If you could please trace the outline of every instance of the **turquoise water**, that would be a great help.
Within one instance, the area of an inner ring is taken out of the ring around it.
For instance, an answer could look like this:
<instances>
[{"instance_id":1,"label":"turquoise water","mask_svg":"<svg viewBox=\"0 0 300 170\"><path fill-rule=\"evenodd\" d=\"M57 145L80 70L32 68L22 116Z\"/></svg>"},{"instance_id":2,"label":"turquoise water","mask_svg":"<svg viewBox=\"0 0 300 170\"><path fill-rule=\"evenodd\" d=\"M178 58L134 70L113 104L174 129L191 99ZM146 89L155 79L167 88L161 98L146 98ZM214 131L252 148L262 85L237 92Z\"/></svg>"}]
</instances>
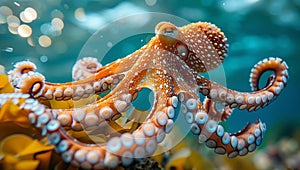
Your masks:
<instances>
[{"instance_id":1,"label":"turquoise water","mask_svg":"<svg viewBox=\"0 0 300 170\"><path fill-rule=\"evenodd\" d=\"M236 1L232 0L212 1L201 0L197 1L188 0L183 2L178 0L114 1L66 1L61 0L31 1L7 1L0 1L0 6L6 6L10 8L15 16L19 17L20 13L28 7L34 8L38 15L36 19L30 23L20 22L31 26L32 32L29 39L16 35L9 31L7 23L0 24L0 64L5 66L8 71L17 61L30 60L38 65L38 71L45 75L48 81L55 82L71 81L71 68L77 59L85 55L81 52L88 39L98 30L115 20L128 15L139 13L154 12L171 14L181 18L188 22L207 21L215 24L220 27L227 37L230 46L228 56L225 60L223 66L225 73L227 87L240 91L250 91L248 80L251 68L260 60L269 57L280 57L286 61L289 66L289 76L288 85L277 99L267 107L256 112L236 111L227 122L229 130L234 131L242 128L245 123L259 118L267 123L267 139L273 141L283 136L291 136L300 128L299 124L300 112L298 108L299 104L299 94L298 83L300 83L299 51L300 43L300 0L291 1L281 0L248 0ZM116 44L108 44L109 39L99 43L99 48L106 48L107 52L103 64L118 58L124 57L140 47L150 39L148 35L142 35L137 37L128 38L118 44L110 50L110 46ZM59 18L63 23L63 29L51 32L50 26L53 18ZM47 35L51 40L51 45L43 48L39 42L40 35Z\"/></svg>"}]
</instances>

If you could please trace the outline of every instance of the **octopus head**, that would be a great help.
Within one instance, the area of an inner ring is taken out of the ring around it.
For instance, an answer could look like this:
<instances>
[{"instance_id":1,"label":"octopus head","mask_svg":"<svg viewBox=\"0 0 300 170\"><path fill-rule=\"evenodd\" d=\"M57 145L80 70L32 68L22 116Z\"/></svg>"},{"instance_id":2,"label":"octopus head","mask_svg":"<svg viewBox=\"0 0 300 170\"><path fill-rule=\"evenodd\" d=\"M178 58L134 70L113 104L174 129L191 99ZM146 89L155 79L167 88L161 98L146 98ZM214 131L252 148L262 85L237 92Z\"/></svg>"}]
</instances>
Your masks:
<instances>
[{"instance_id":1,"label":"octopus head","mask_svg":"<svg viewBox=\"0 0 300 170\"><path fill-rule=\"evenodd\" d=\"M223 32L219 28L212 24L205 22L192 23L182 27L177 27L173 24L168 22L161 22L156 25L155 32L159 39L160 43L165 44L161 47L167 47L169 51L170 51L178 56L187 63L188 66L197 72L206 72L215 68L219 66L225 58L226 56L228 46L226 42L226 38Z\"/></svg>"}]
</instances>

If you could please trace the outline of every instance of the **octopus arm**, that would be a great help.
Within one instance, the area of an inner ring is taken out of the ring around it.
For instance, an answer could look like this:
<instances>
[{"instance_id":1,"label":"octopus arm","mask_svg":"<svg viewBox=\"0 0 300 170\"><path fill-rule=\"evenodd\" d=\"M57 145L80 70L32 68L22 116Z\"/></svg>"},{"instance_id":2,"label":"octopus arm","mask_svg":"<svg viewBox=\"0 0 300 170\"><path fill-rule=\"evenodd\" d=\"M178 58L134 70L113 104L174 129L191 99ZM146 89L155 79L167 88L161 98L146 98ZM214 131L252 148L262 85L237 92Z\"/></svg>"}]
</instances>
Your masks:
<instances>
[{"instance_id":1,"label":"octopus arm","mask_svg":"<svg viewBox=\"0 0 300 170\"><path fill-rule=\"evenodd\" d=\"M73 67L73 78L77 79L77 81L66 83L60 83L62 84L55 83L45 82L45 77L39 73L35 72L36 66L32 63L28 61L15 64L15 68L9 72L10 81L17 88L19 92L26 93L30 94L31 96L40 97L40 100L67 100L72 99L77 100L83 97L87 97L91 94L105 92L118 83L124 78L124 72L128 71L132 67L139 56L139 52L136 52L120 60L117 60L107 65L102 67L96 59L90 57L79 60ZM126 62L126 65L121 63ZM79 70L82 69L82 72Z\"/></svg>"},{"instance_id":2,"label":"octopus arm","mask_svg":"<svg viewBox=\"0 0 300 170\"><path fill-rule=\"evenodd\" d=\"M133 78L127 78L121 81L116 88L115 88L108 94L102 98L88 105L79 108L65 109L52 109L53 113L55 113L55 118L59 120L62 126L70 128L76 131L80 131L84 128L91 128L100 124L105 121L115 120L121 116L121 113L127 111L131 105L132 100L136 98L138 94L140 89L144 87L153 88L162 88L160 89L155 89L161 91L158 93L166 94L166 90L170 96L171 91L166 87L171 87L171 85L169 86L152 87L153 81L157 81L159 76L157 75L163 73L162 71L152 70L143 70L136 76L133 74L126 75ZM143 77L149 77L146 81L142 80ZM170 83L170 80L166 79L164 83ZM157 77L154 80L153 76ZM152 108L156 108L155 106Z\"/></svg>"},{"instance_id":3,"label":"octopus arm","mask_svg":"<svg viewBox=\"0 0 300 170\"><path fill-rule=\"evenodd\" d=\"M214 82L208 80L201 76L197 76L197 83L199 87L199 91L204 95L216 102L220 102L225 105L229 105L230 108L234 108L236 107L241 110L246 109L249 111L258 110L258 109L267 105L276 98L287 84L288 74L288 68L285 62L278 58L270 58L259 62L252 70L251 76L250 80L252 88L258 91L248 92L240 92L228 89ZM263 88L258 90L258 82L261 75L268 70L275 72L275 76L271 76L268 82L270 82Z\"/></svg>"},{"instance_id":4,"label":"octopus arm","mask_svg":"<svg viewBox=\"0 0 300 170\"><path fill-rule=\"evenodd\" d=\"M42 92L41 93L38 97L42 100L68 100L70 99L77 100L88 97L93 94L99 94L105 92L114 88L124 77L124 73L118 73L99 79L95 79L95 77L91 76L83 80L80 80L73 84L73 83L60 84L50 83L45 83L45 85Z\"/></svg>"},{"instance_id":5,"label":"octopus arm","mask_svg":"<svg viewBox=\"0 0 300 170\"><path fill-rule=\"evenodd\" d=\"M227 154L227 158L232 158L238 156L243 156L250 152L255 151L256 147L260 145L264 136L266 129L266 125L259 120L253 123L248 123L245 128L238 132L232 134L225 131L223 126L218 124L216 121L211 119L207 113L203 111L199 111L195 117L195 121L192 125L192 132L197 135L199 135L199 143L205 143L207 147L214 149L215 153L220 154Z\"/></svg>"},{"instance_id":6,"label":"octopus arm","mask_svg":"<svg viewBox=\"0 0 300 170\"><path fill-rule=\"evenodd\" d=\"M100 62L99 62L97 58L90 57L86 57L76 61L72 69L72 78L76 81L84 79L94 74L100 70L102 66Z\"/></svg>"},{"instance_id":7,"label":"octopus arm","mask_svg":"<svg viewBox=\"0 0 300 170\"><path fill-rule=\"evenodd\" d=\"M116 74L97 80L93 79L90 77L84 80L76 81L78 82L74 84L70 83L61 84L51 83L45 82L44 76L37 72L31 72L25 73L18 79L15 87L17 92L21 92L25 94L29 94L34 97L40 100L53 100L53 99L58 101L63 100L70 100L68 99L78 100L82 98L86 98L93 94L97 94L105 92L113 88L124 78L124 74L120 73L121 74Z\"/></svg>"},{"instance_id":8,"label":"octopus arm","mask_svg":"<svg viewBox=\"0 0 300 170\"><path fill-rule=\"evenodd\" d=\"M216 153L221 154L226 154L230 159L239 155L241 156L245 155L249 152L255 151L256 147L260 145L264 136L266 129L265 124L258 120L252 124L248 124L245 128L238 132L233 134L226 132L223 126L217 123L220 121L220 115L215 117L210 115L205 109L209 103L207 103L202 106L200 101L194 96L190 93L184 92L180 92L178 95L178 99L181 103L181 108L180 113L184 115L186 122L191 125L191 131L193 134L198 135L198 139L200 143L205 143L208 148L213 148ZM207 102L214 102L207 98Z\"/></svg>"},{"instance_id":9,"label":"octopus arm","mask_svg":"<svg viewBox=\"0 0 300 170\"><path fill-rule=\"evenodd\" d=\"M57 114L54 110L46 109L45 106L40 104L37 100L32 98L27 94L1 94L0 97L1 101L12 101L28 114L29 121L38 128L42 129L42 134L47 135L49 142L55 146L56 151L60 153L64 161L87 169L105 167L115 167L119 164L128 165L136 158L137 159L148 156L153 154L158 144L164 140L165 134L170 132L173 126L174 108L177 106L178 100L176 96L172 96L172 86L165 86L164 91L167 93L156 93L155 98L156 104L147 119L137 130L132 133L124 133L117 137L113 137L105 144L98 145L96 144L86 144L73 139L69 136L68 136L63 128L60 120L56 119ZM158 76L162 82L169 82L169 78L162 78ZM153 82L155 79L150 78ZM155 74L156 79L157 74Z\"/></svg>"},{"instance_id":10,"label":"octopus arm","mask_svg":"<svg viewBox=\"0 0 300 170\"><path fill-rule=\"evenodd\" d=\"M191 100L196 100L192 98L187 98L187 101L183 100L179 95L179 99L184 105L185 109L181 109L181 113L185 115L186 120L191 126L191 132L196 135L198 135L198 139L199 143L205 143L207 147L212 148L218 154L227 154L228 157L231 158L238 156L243 156L250 152L255 151L256 147L260 145L264 136L266 129L266 125L259 120L251 124L247 124L245 128L238 132L232 134L225 131L222 125L218 124L218 120L214 120L206 111L201 109L199 106L197 110L192 110L196 108L190 106Z\"/></svg>"},{"instance_id":11,"label":"octopus arm","mask_svg":"<svg viewBox=\"0 0 300 170\"><path fill-rule=\"evenodd\" d=\"M59 120L60 124L64 127L70 128L74 131L80 131L84 129L90 129L99 126L103 123L107 122L114 121L120 117L122 112L126 111L131 105L132 94L122 94L118 97L112 96L103 100L103 98L95 102L79 108L63 109L52 109L53 114L55 119Z\"/></svg>"},{"instance_id":12,"label":"octopus arm","mask_svg":"<svg viewBox=\"0 0 300 170\"><path fill-rule=\"evenodd\" d=\"M228 119L230 116L233 110L233 109L228 106L222 107L224 106L218 106L219 103L215 102L207 97L206 97L203 103L204 103L203 105L210 118L218 122L220 121L222 122Z\"/></svg>"}]
</instances>

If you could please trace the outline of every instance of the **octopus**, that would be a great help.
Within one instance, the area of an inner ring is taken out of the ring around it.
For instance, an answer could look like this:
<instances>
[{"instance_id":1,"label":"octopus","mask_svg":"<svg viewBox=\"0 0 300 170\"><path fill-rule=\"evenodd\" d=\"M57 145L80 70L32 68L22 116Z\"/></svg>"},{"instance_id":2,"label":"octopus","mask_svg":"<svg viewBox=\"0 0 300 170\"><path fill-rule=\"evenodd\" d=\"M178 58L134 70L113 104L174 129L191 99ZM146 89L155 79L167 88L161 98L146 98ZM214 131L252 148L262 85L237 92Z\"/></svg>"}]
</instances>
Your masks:
<instances>
[{"instance_id":1,"label":"octopus","mask_svg":"<svg viewBox=\"0 0 300 170\"><path fill-rule=\"evenodd\" d=\"M0 94L0 107L8 101L12 102L28 115L29 122L41 131L42 135L46 136L65 162L86 169L100 169L105 167L113 168L119 165L127 166L136 160L153 155L159 144L163 142L171 131L179 114L183 116L192 133L198 136L198 142L203 143L208 147L214 149L215 153L225 155L229 158L233 158L237 156L243 156L253 151L262 143L266 130L266 124L258 120L252 123L248 123L243 129L235 133L228 133L220 123L229 118L232 113L233 109L245 110L252 112L265 107L275 99L287 84L288 74L288 66L282 59L271 57L258 62L251 71L250 80L251 92L241 92L227 88L200 75L214 69L221 65L227 55L228 47L227 40L223 32L216 25L206 22L198 22L179 27L169 22L159 22L155 28L155 36L146 44L138 50L127 56L103 66L98 62L97 58L87 57L79 60L73 67L73 75L74 81L66 83L51 83L46 81L44 76L36 71L36 66L27 60L15 64L14 69L8 72L9 80L15 89L15 93L8 93ZM86 143L75 139L66 132L67 128L76 131L112 124L118 120L132 106L132 102L136 99L143 88L149 88L154 94L153 105L144 120L139 122L137 126L131 129L124 129L116 133L106 134L110 137L103 143ZM47 101L58 101L79 100L95 94L99 95L106 93L106 95L83 106L65 109L55 109L48 106ZM272 71L265 86L259 88L259 84L262 74L267 71ZM201 101L199 95L206 97Z\"/></svg>"}]
</instances>

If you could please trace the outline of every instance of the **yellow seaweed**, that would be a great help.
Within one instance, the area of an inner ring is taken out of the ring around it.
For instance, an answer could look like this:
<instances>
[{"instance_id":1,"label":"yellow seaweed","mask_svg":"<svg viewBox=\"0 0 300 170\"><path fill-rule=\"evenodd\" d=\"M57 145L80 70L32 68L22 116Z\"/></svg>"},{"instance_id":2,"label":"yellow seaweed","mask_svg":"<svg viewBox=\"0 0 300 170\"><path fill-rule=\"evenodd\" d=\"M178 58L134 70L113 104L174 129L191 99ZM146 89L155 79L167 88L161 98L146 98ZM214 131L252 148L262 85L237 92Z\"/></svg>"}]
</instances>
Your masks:
<instances>
[{"instance_id":1,"label":"yellow seaweed","mask_svg":"<svg viewBox=\"0 0 300 170\"><path fill-rule=\"evenodd\" d=\"M13 93L14 91L14 89L9 82L8 76L4 74L1 74L0 72L0 93Z\"/></svg>"},{"instance_id":2,"label":"yellow seaweed","mask_svg":"<svg viewBox=\"0 0 300 170\"><path fill-rule=\"evenodd\" d=\"M20 108L11 101L7 101L0 109L0 119L1 123L6 122L13 122L18 125L22 127L27 128L31 126L28 120L27 115L24 111L20 110Z\"/></svg>"},{"instance_id":3,"label":"yellow seaweed","mask_svg":"<svg viewBox=\"0 0 300 170\"><path fill-rule=\"evenodd\" d=\"M34 158L38 155L49 154L54 147L50 145L46 145L42 143L37 140L35 140L28 136L21 134L15 134L7 137L1 141L0 146L0 153L3 157L0 163L1 166L4 170L9 169L37 169L41 161L44 162L49 162L51 157L50 156L44 157L42 158L47 160L48 161L37 159Z\"/></svg>"},{"instance_id":4,"label":"yellow seaweed","mask_svg":"<svg viewBox=\"0 0 300 170\"><path fill-rule=\"evenodd\" d=\"M14 167L15 170L25 170L23 169L30 170L34 170L38 167L39 163L39 161L37 160L23 160L23 161L16 163Z\"/></svg>"}]
</instances>

